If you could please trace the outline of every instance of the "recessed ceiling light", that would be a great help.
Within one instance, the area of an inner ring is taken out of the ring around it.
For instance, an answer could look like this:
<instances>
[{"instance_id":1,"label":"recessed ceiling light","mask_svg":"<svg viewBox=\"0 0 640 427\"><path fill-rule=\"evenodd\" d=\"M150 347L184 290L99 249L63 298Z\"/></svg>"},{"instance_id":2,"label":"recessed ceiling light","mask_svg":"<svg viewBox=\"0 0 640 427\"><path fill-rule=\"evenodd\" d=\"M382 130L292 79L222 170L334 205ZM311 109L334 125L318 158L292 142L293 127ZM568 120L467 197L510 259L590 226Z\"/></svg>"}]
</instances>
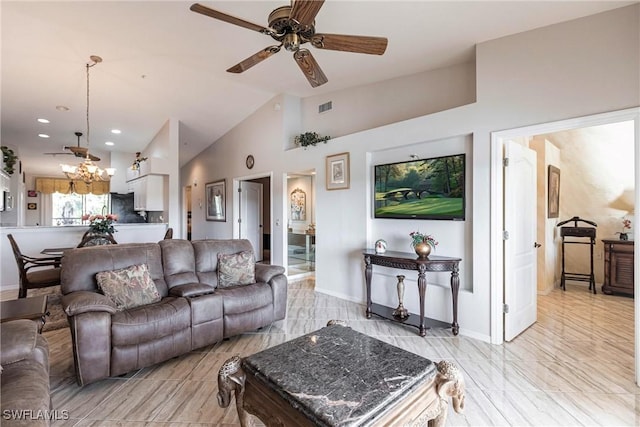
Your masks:
<instances>
[{"instance_id":1,"label":"recessed ceiling light","mask_svg":"<svg viewBox=\"0 0 640 427\"><path fill-rule=\"evenodd\" d=\"M39 137L44 138L49 138L50 136L46 134L40 133L42 134L38 134Z\"/></svg>"},{"instance_id":2,"label":"recessed ceiling light","mask_svg":"<svg viewBox=\"0 0 640 427\"><path fill-rule=\"evenodd\" d=\"M106 141L105 144L105 145L109 146L113 146L115 145L114 142L110 141Z\"/></svg>"},{"instance_id":3,"label":"recessed ceiling light","mask_svg":"<svg viewBox=\"0 0 640 427\"><path fill-rule=\"evenodd\" d=\"M121 134L121 130L117 129L113 129L112 128L111 133L116 134Z\"/></svg>"},{"instance_id":4,"label":"recessed ceiling light","mask_svg":"<svg viewBox=\"0 0 640 427\"><path fill-rule=\"evenodd\" d=\"M43 118L39 118L36 120L40 123L43 123L46 124L51 122L47 119Z\"/></svg>"},{"instance_id":5,"label":"recessed ceiling light","mask_svg":"<svg viewBox=\"0 0 640 427\"><path fill-rule=\"evenodd\" d=\"M64 105L59 105L55 107L56 109L56 110L60 111L65 112L70 110L69 107L63 106Z\"/></svg>"}]
</instances>

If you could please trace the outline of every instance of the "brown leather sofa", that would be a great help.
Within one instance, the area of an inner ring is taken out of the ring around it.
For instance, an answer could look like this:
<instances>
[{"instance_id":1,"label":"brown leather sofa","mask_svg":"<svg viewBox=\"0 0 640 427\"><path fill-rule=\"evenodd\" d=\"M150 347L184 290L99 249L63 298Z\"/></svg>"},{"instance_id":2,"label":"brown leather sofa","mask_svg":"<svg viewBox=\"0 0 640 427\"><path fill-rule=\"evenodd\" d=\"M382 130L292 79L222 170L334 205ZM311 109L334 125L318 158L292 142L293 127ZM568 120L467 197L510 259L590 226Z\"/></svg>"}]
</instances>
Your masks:
<instances>
[{"instance_id":1,"label":"brown leather sofa","mask_svg":"<svg viewBox=\"0 0 640 427\"><path fill-rule=\"evenodd\" d=\"M3 323L0 329L1 343L1 362L2 368L0 392L1 396L2 426L50 426L49 417L51 405L50 396L49 367L49 352L47 340L38 333L38 326L34 321L23 319Z\"/></svg>"},{"instance_id":2,"label":"brown leather sofa","mask_svg":"<svg viewBox=\"0 0 640 427\"><path fill-rule=\"evenodd\" d=\"M252 250L249 240L211 240L193 241L169 239L155 243L110 245L74 249L64 252L61 275L62 305L68 317L72 335L75 367L78 385L84 385L111 376L115 376L158 363L237 334L258 329L286 317L287 281L283 267L259 264L255 266L255 283L218 289L218 254L233 254ZM152 278L161 297L160 302L120 311L110 299L99 291L95 277L98 272L115 270L138 264L147 264Z\"/></svg>"}]
</instances>

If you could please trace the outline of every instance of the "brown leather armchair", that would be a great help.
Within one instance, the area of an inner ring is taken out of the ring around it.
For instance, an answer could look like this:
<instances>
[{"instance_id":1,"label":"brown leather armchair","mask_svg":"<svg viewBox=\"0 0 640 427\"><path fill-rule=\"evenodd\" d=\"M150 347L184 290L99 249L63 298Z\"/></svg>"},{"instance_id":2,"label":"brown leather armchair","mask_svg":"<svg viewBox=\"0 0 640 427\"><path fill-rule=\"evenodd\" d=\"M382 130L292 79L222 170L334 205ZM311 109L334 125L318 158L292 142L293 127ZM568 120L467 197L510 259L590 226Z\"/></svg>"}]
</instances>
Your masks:
<instances>
[{"instance_id":1,"label":"brown leather armchair","mask_svg":"<svg viewBox=\"0 0 640 427\"><path fill-rule=\"evenodd\" d=\"M19 280L19 298L26 298L28 289L33 289L42 288L60 285L60 276L61 272L60 265L60 257L32 257L22 254L12 234L8 234L7 237L9 239L18 267L20 279Z\"/></svg>"}]
</instances>

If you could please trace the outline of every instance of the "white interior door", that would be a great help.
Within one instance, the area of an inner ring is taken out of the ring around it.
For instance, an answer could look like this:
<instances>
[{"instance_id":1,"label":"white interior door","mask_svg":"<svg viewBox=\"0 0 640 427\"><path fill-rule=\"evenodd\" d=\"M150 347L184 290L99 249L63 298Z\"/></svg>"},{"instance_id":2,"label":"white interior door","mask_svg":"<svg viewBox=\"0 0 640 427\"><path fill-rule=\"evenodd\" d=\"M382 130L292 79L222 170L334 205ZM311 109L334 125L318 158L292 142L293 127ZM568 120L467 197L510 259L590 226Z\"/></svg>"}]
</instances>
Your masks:
<instances>
[{"instance_id":1,"label":"white interior door","mask_svg":"<svg viewBox=\"0 0 640 427\"><path fill-rule=\"evenodd\" d=\"M263 184L245 181L240 181L240 238L247 238L251 243L255 253L256 261L262 261L263 257Z\"/></svg>"},{"instance_id":2,"label":"white interior door","mask_svg":"<svg viewBox=\"0 0 640 427\"><path fill-rule=\"evenodd\" d=\"M508 165L504 169L504 228L505 232L504 249L505 270L504 279L504 301L505 305L504 324L505 341L510 341L534 323L537 318L537 308L536 231L537 227L536 210L537 199L536 184L536 152L514 142L505 142L505 156L508 160Z\"/></svg>"}]
</instances>

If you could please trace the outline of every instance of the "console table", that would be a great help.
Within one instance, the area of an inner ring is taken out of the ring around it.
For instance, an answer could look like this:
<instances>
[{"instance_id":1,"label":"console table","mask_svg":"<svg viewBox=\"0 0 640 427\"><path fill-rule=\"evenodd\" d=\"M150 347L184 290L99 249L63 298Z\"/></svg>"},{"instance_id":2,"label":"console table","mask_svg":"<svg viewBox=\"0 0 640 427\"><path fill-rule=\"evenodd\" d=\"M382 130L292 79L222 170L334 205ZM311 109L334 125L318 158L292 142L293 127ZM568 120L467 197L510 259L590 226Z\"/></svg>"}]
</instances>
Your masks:
<instances>
[{"instance_id":1,"label":"console table","mask_svg":"<svg viewBox=\"0 0 640 427\"><path fill-rule=\"evenodd\" d=\"M377 253L372 249L363 250L365 265L365 274L367 298L367 305L366 314L367 318L371 318L372 314L391 320L418 327L420 336L425 336L428 327L449 327L449 324L432 319L425 318L424 312L426 288L426 272L451 272L451 278L450 283L452 295L453 314L452 331L455 336L459 333L459 327L457 319L459 282L459 266L460 258L431 255L426 259L420 259L413 253L390 251L383 253ZM371 282L373 270L372 265L377 265L390 268L418 271L418 287L420 310L420 315L411 314L406 318L401 318L393 315L393 309L377 304L372 303L371 296Z\"/></svg>"}]
</instances>

